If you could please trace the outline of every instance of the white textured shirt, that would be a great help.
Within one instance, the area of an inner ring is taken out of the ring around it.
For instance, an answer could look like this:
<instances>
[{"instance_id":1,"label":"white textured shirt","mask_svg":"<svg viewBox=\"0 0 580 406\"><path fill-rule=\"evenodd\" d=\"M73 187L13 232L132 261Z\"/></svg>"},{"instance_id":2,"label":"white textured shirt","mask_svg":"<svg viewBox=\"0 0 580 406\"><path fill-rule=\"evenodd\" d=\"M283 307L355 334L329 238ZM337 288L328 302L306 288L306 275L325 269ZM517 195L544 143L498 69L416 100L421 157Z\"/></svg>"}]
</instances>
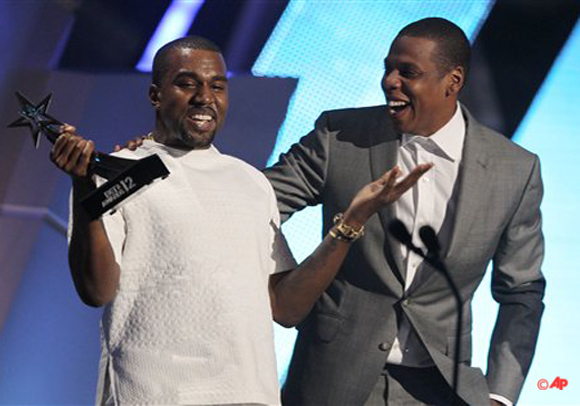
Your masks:
<instances>
[{"instance_id":1,"label":"white textured shirt","mask_svg":"<svg viewBox=\"0 0 580 406\"><path fill-rule=\"evenodd\" d=\"M115 155L137 159L156 152L170 170L169 177L153 185L125 204L114 214L103 219L108 236L121 269L119 289L113 301L105 307L102 322L102 353L98 394L101 404L250 404L279 405L279 391L274 350L273 329L268 290L269 274L294 268L295 262L279 229L279 217L274 193L268 181L259 171L235 158L220 154L216 149L181 151L150 141L146 141L136 152L124 150Z\"/></svg>"}]
</instances>

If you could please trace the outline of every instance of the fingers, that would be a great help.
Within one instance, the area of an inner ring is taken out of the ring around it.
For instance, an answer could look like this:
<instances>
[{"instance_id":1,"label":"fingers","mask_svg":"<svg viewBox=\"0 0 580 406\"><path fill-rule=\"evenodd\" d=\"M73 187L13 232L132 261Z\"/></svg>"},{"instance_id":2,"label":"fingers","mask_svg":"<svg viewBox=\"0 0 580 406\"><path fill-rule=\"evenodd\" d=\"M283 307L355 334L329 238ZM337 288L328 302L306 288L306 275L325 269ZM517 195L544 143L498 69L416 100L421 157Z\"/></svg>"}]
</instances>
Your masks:
<instances>
[{"instance_id":1,"label":"fingers","mask_svg":"<svg viewBox=\"0 0 580 406\"><path fill-rule=\"evenodd\" d=\"M148 136L140 136L128 141L127 142L124 146L119 145L115 145L114 150L114 152L117 152L121 150L126 148L132 151L136 150L137 149L143 144L144 140L148 138Z\"/></svg>"},{"instance_id":2,"label":"fingers","mask_svg":"<svg viewBox=\"0 0 580 406\"><path fill-rule=\"evenodd\" d=\"M76 133L76 128L68 124L64 124L61 128L61 136L56 140L51 152L51 156L54 155L59 155L66 146L67 145L67 141L68 136L63 138L63 135L68 134L72 134Z\"/></svg>"},{"instance_id":3,"label":"fingers","mask_svg":"<svg viewBox=\"0 0 580 406\"><path fill-rule=\"evenodd\" d=\"M135 150L142 145L147 136L140 136L142 137L137 137L127 143L127 148L133 151Z\"/></svg>"},{"instance_id":4,"label":"fingers","mask_svg":"<svg viewBox=\"0 0 580 406\"><path fill-rule=\"evenodd\" d=\"M132 151L136 150L138 146L136 141L134 140L132 140L128 142L126 146L127 146L128 149Z\"/></svg>"},{"instance_id":5,"label":"fingers","mask_svg":"<svg viewBox=\"0 0 580 406\"><path fill-rule=\"evenodd\" d=\"M55 142L51 152L51 159L58 168L75 177L86 177L88 174L88 170L94 150L94 143L77 135L75 127L66 124L62 126L62 132Z\"/></svg>"},{"instance_id":6,"label":"fingers","mask_svg":"<svg viewBox=\"0 0 580 406\"><path fill-rule=\"evenodd\" d=\"M435 165L432 163L425 164L420 164L415 167L407 176L394 186L395 193L398 194L397 198L416 184L421 177Z\"/></svg>"},{"instance_id":7,"label":"fingers","mask_svg":"<svg viewBox=\"0 0 580 406\"><path fill-rule=\"evenodd\" d=\"M397 165L390 170L384 173L378 180L384 182L388 182L393 176L395 179L401 175L401 171L399 166Z\"/></svg>"},{"instance_id":8,"label":"fingers","mask_svg":"<svg viewBox=\"0 0 580 406\"><path fill-rule=\"evenodd\" d=\"M378 193L382 193L386 190L391 190L395 184L397 178L401 176L401 171L398 165L390 170L384 173L378 180L372 183L377 186L371 187Z\"/></svg>"},{"instance_id":9,"label":"fingers","mask_svg":"<svg viewBox=\"0 0 580 406\"><path fill-rule=\"evenodd\" d=\"M366 185L354 197L345 214L345 218L354 219L359 224L364 224L368 218L376 212L382 207L397 200L400 196L416 184L421 176L433 167L432 163L418 165L403 179L397 183L397 179L401 176L402 170L397 166L386 172L377 180Z\"/></svg>"},{"instance_id":10,"label":"fingers","mask_svg":"<svg viewBox=\"0 0 580 406\"><path fill-rule=\"evenodd\" d=\"M77 162L76 171L80 174L77 176L87 176L88 174L92 156L95 149L93 141L87 140L83 149L78 158Z\"/></svg>"},{"instance_id":11,"label":"fingers","mask_svg":"<svg viewBox=\"0 0 580 406\"><path fill-rule=\"evenodd\" d=\"M392 169L385 174L387 177L384 187L390 190L394 186L396 181L401 175L401 170L399 166L397 165Z\"/></svg>"}]
</instances>

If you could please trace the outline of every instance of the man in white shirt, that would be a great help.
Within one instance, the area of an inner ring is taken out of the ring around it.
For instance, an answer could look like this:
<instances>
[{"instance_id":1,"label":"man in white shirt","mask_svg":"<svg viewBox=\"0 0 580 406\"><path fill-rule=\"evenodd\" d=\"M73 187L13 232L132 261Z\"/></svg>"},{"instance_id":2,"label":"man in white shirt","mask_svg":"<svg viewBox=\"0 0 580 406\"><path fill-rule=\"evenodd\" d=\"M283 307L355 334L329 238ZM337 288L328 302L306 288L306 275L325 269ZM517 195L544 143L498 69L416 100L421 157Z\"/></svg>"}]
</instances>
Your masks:
<instances>
[{"instance_id":1,"label":"man in white shirt","mask_svg":"<svg viewBox=\"0 0 580 406\"><path fill-rule=\"evenodd\" d=\"M397 183L400 172L396 167L361 189L335 226L314 253L297 268L279 229L279 216L272 187L260 172L237 159L220 154L212 145L212 140L224 122L228 106L228 87L225 64L218 47L202 37L185 37L161 47L155 58L149 95L155 114L155 129L139 150L118 152L124 158L141 158L156 152L169 169L171 175L123 205L113 216L91 220L80 204L80 199L97 187L89 171L94 144L76 134L75 127L64 125L50 155L57 166L72 176L73 187L71 210L69 260L72 276L79 296L89 306L105 306L102 322L102 351L97 404L279 405L271 318L285 325L294 325L303 319L334 277L353 241L362 235L362 228L367 219L381 207L395 200L431 168L431 164L418 165L409 175Z\"/></svg>"},{"instance_id":2,"label":"man in white shirt","mask_svg":"<svg viewBox=\"0 0 580 406\"><path fill-rule=\"evenodd\" d=\"M310 406L396 405L511 405L517 401L535 350L543 307L545 281L540 269L543 256L540 207L542 191L538 157L477 122L457 99L469 70L470 46L465 34L455 24L440 18L428 18L408 25L399 32L387 55L382 83L387 105L324 112L316 122L315 129L281 157L278 163L264 172L274 187L283 221L302 207L322 204L324 231L333 226L332 215L345 209L350 197L362 186L398 164L403 172L429 161L435 167L394 204L383 208L366 223L366 238L354 244L332 284L324 292L305 321L301 323L282 398L285 405ZM443 275L393 239L387 231L394 218L402 220L417 245L424 249L417 231L427 225L435 229L442 247L442 256L461 295L463 306L458 394L452 391L457 310L452 292ZM500 308L491 341L486 377L479 368L471 367L471 300L491 260L493 262L492 293Z\"/></svg>"}]
</instances>

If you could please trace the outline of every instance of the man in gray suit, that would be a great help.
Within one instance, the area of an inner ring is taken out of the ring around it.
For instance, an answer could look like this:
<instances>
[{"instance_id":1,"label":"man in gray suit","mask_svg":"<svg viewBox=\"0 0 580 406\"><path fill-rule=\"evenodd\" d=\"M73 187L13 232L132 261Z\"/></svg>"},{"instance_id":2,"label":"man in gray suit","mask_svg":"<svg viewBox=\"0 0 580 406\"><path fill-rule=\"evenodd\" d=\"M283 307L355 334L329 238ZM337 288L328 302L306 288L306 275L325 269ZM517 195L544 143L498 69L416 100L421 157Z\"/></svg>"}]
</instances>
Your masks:
<instances>
[{"instance_id":1,"label":"man in gray suit","mask_svg":"<svg viewBox=\"0 0 580 406\"><path fill-rule=\"evenodd\" d=\"M404 174L417 164L433 162L436 166L408 193L367 221L365 235L354 243L338 275L298 327L299 332L283 395L285 405L370 405L429 404L510 405L517 401L534 353L542 313L545 281L540 270L543 254L540 207L542 188L538 158L475 120L457 100L469 70L470 44L460 28L445 19L431 18L411 23L398 34L385 61L385 72L382 83L387 105L324 112L317 121L314 130L282 156L277 164L265 171L275 190L283 218L307 206L323 204L323 233L333 228L333 216L345 210L356 191L398 164ZM418 244L418 229L425 224L435 228L442 246L443 257L460 292L463 304L458 398L451 389L455 341L456 311L454 299L443 276L388 236L388 225L395 217L402 220ZM486 377L479 368L471 367L471 301L490 261L493 261L492 293L500 308L492 336Z\"/></svg>"}]
</instances>

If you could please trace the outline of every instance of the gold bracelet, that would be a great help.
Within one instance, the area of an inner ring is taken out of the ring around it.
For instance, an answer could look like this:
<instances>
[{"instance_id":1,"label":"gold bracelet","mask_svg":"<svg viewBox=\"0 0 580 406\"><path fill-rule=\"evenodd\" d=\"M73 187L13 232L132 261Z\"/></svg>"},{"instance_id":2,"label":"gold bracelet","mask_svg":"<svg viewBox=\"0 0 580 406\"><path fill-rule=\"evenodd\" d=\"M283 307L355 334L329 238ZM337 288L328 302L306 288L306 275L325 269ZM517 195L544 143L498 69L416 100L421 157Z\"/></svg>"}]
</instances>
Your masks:
<instances>
[{"instance_id":1,"label":"gold bracelet","mask_svg":"<svg viewBox=\"0 0 580 406\"><path fill-rule=\"evenodd\" d=\"M349 242L349 243L353 241L352 239L348 239L340 234L336 231L336 227L333 226L328 232L331 237L335 239L340 241Z\"/></svg>"},{"instance_id":2,"label":"gold bracelet","mask_svg":"<svg viewBox=\"0 0 580 406\"><path fill-rule=\"evenodd\" d=\"M329 230L329 234L331 237L341 241L352 242L356 240L364 235L364 226L362 226L358 229L345 223L343 213L338 213L334 216L333 221L335 225Z\"/></svg>"}]
</instances>

